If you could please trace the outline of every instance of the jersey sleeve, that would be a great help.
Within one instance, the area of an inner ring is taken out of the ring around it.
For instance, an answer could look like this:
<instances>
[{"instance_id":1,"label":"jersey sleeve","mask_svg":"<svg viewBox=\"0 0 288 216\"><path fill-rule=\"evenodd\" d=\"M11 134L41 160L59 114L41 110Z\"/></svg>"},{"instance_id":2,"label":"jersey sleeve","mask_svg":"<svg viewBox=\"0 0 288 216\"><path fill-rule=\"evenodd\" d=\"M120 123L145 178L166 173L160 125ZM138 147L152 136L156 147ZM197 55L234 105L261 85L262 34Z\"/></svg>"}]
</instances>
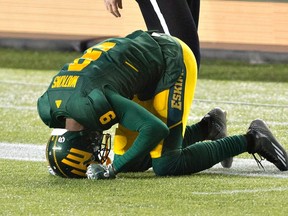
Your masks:
<instances>
[{"instance_id":1,"label":"jersey sleeve","mask_svg":"<svg viewBox=\"0 0 288 216\"><path fill-rule=\"evenodd\" d=\"M72 118L87 128L98 131L108 130L109 129L118 122L118 117L115 113L113 109L107 100L102 90L97 89L93 89L87 96L79 95L75 94L70 98L66 108L71 118Z\"/></svg>"},{"instance_id":2,"label":"jersey sleeve","mask_svg":"<svg viewBox=\"0 0 288 216\"><path fill-rule=\"evenodd\" d=\"M47 126L51 127L51 109L49 101L47 92L46 92L38 99L37 103L37 107L38 113L41 119Z\"/></svg>"}]
</instances>

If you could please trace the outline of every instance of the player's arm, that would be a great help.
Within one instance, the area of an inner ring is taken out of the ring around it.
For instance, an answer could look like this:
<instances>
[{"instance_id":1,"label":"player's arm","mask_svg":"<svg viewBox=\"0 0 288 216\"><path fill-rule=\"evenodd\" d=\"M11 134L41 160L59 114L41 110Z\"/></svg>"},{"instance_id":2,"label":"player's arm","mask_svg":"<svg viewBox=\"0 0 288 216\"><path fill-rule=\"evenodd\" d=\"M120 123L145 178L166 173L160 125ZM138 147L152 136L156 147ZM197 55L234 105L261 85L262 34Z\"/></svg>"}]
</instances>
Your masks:
<instances>
[{"instance_id":1,"label":"player's arm","mask_svg":"<svg viewBox=\"0 0 288 216\"><path fill-rule=\"evenodd\" d=\"M105 5L107 10L111 13L116 17L121 17L121 15L119 11L119 9L120 9L124 8L122 6L122 0L104 0Z\"/></svg>"},{"instance_id":2,"label":"player's arm","mask_svg":"<svg viewBox=\"0 0 288 216\"><path fill-rule=\"evenodd\" d=\"M123 126L133 131L140 132L129 150L122 156L114 160L113 164L116 172L120 172L125 165L141 156L149 154L149 152L159 144L161 140L167 137L169 130L167 126L158 118L136 103L117 94L113 93L113 91L108 91L106 95L109 102L110 103L119 119L119 123Z\"/></svg>"}]
</instances>

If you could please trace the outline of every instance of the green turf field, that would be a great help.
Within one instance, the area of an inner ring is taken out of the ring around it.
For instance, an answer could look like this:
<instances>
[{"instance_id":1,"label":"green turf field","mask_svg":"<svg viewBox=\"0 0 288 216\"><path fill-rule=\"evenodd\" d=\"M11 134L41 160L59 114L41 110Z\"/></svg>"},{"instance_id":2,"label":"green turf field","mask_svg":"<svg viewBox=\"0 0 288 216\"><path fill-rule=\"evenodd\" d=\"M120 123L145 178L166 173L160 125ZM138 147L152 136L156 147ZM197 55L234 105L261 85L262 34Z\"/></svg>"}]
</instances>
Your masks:
<instances>
[{"instance_id":1,"label":"green turf field","mask_svg":"<svg viewBox=\"0 0 288 216\"><path fill-rule=\"evenodd\" d=\"M266 173L255 166L251 176L243 169L238 172L236 168L229 176L229 170L222 174L222 168L217 169L218 173L205 172L189 176L175 177L155 177L152 171L144 173L120 174L116 180L105 181L76 180L56 178L48 175L45 162L36 162L0 159L0 192L1 196L0 209L0 215L137 215L274 215L286 215L288 211L287 203L288 195L288 174L275 171L271 175L262 176ZM201 117L216 105L228 110L228 130L229 134L245 133L250 122L256 118L262 118L266 121L278 139L288 150L288 139L287 135L288 123L288 76L287 65L281 64L259 65L251 65L241 62L208 61L203 60L194 102L191 111L189 123L197 122ZM44 145L48 138L51 130L42 123L37 115L36 100L41 95L48 85L51 78L61 67L65 63L76 57L80 53L68 53L23 51L0 49L0 143L18 143ZM239 155L240 159L252 158L247 154Z\"/></svg>"}]
</instances>

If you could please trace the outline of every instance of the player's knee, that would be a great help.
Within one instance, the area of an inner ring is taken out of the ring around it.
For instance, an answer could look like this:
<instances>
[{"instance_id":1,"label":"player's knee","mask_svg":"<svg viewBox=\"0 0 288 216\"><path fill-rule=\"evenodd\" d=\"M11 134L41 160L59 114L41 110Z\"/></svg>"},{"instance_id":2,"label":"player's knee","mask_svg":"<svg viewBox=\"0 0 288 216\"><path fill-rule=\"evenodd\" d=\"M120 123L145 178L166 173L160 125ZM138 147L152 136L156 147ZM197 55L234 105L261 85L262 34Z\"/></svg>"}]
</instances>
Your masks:
<instances>
[{"instance_id":1,"label":"player's knee","mask_svg":"<svg viewBox=\"0 0 288 216\"><path fill-rule=\"evenodd\" d=\"M166 169L160 164L162 163L159 163L155 164L154 161L154 159L152 163L153 170L155 174L155 175L160 176L166 176L167 174Z\"/></svg>"},{"instance_id":2,"label":"player's knee","mask_svg":"<svg viewBox=\"0 0 288 216\"><path fill-rule=\"evenodd\" d=\"M167 153L159 158L153 159L152 164L154 173L158 176L166 176L177 175L178 172L180 167L179 166L180 152L179 150L175 150L173 151L169 151L171 152Z\"/></svg>"}]
</instances>

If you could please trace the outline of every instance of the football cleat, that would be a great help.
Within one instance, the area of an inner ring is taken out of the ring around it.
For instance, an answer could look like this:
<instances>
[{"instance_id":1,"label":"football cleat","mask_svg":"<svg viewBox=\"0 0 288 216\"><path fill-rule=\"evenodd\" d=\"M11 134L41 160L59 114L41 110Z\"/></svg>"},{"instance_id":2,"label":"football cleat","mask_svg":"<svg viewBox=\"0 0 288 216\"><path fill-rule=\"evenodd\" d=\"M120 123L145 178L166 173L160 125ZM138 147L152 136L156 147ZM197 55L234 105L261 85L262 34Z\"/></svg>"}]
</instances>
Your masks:
<instances>
[{"instance_id":1,"label":"football cleat","mask_svg":"<svg viewBox=\"0 0 288 216\"><path fill-rule=\"evenodd\" d=\"M218 107L216 107L204 116L203 121L207 122L208 126L208 134L206 138L206 139L211 140L215 140L223 138L227 136L227 128L226 121L227 123L226 117L227 113L220 108ZM223 168L230 168L232 165L233 161L233 157L230 157L220 162Z\"/></svg>"},{"instance_id":2,"label":"football cleat","mask_svg":"<svg viewBox=\"0 0 288 216\"><path fill-rule=\"evenodd\" d=\"M264 158L268 161L274 164L279 170L283 171L287 171L288 169L288 159L287 154L283 147L281 145L276 139L273 135L264 121L260 119L255 119L257 120L252 121L249 127L247 132L248 140L248 145L247 149L248 153L252 154L257 163L264 169L264 168L261 163L262 158ZM260 160L256 158L255 153L256 153L260 156Z\"/></svg>"}]
</instances>

